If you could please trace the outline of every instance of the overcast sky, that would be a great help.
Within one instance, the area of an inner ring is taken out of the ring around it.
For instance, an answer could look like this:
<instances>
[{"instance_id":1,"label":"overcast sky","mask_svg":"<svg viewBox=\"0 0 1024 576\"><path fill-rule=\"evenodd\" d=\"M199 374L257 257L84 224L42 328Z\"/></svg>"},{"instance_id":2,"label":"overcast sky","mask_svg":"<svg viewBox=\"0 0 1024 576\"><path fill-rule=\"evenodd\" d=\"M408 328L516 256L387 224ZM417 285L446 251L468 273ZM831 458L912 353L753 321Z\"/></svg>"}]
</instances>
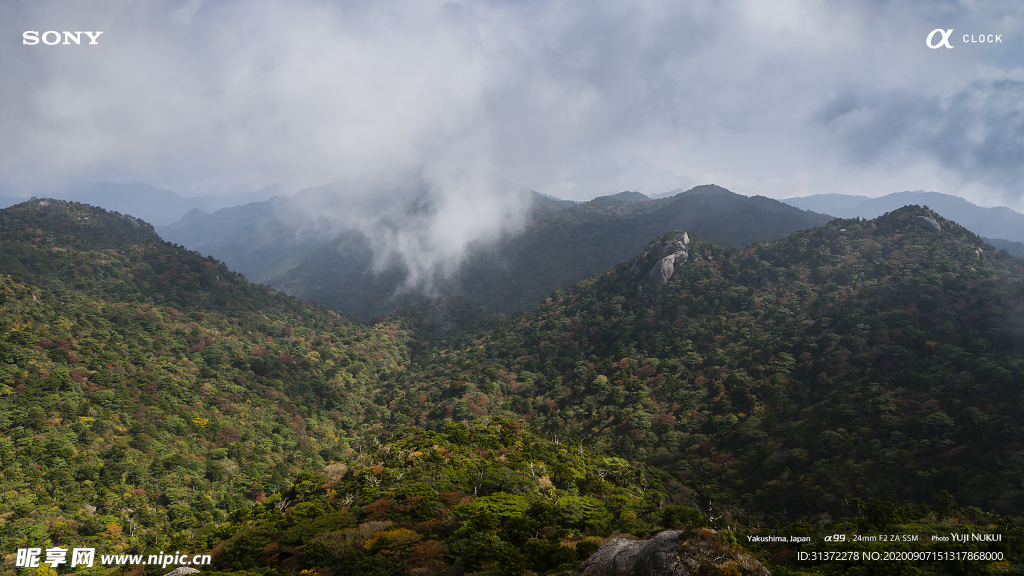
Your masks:
<instances>
[{"instance_id":1,"label":"overcast sky","mask_svg":"<svg viewBox=\"0 0 1024 576\"><path fill-rule=\"evenodd\" d=\"M575 200L627 189L652 194L714 182L742 194L784 197L830 192L875 195L921 189L960 195L979 203L1024 209L1024 5L1016 1L957 2L643 1L473 1L181 0L0 0L0 191L26 194L55 189L76 178L94 181L141 181L188 195L254 190L278 181L291 189L419 166L441 173L495 173L540 192ZM24 31L103 31L96 45L24 45ZM934 28L951 29L950 48L929 49L925 39ZM964 43L963 35L1001 35L1001 43Z\"/></svg>"}]
</instances>

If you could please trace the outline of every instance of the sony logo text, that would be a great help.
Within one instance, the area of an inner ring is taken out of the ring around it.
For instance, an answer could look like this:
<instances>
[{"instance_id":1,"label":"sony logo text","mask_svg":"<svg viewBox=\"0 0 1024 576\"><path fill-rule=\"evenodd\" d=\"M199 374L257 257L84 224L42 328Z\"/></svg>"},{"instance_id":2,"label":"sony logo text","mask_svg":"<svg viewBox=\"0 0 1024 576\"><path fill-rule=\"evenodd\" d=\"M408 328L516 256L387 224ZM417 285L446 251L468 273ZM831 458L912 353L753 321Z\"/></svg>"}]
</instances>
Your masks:
<instances>
[{"instance_id":1,"label":"sony logo text","mask_svg":"<svg viewBox=\"0 0 1024 576\"><path fill-rule=\"evenodd\" d=\"M88 37L88 44L94 45L98 44L98 38L104 31L66 31L60 32L51 30L40 33L39 31L25 31L23 34L23 45L37 45L41 42L46 45L69 44L82 44L82 33Z\"/></svg>"},{"instance_id":2,"label":"sony logo text","mask_svg":"<svg viewBox=\"0 0 1024 576\"><path fill-rule=\"evenodd\" d=\"M949 49L955 48L950 44L949 40L953 33L953 29L944 30L942 29L935 29L926 37L926 45L932 49L937 49L944 46ZM977 35L971 34L965 34L962 39L965 44L978 43L1002 43L1001 34L981 34ZM941 37L935 41L937 35Z\"/></svg>"}]
</instances>

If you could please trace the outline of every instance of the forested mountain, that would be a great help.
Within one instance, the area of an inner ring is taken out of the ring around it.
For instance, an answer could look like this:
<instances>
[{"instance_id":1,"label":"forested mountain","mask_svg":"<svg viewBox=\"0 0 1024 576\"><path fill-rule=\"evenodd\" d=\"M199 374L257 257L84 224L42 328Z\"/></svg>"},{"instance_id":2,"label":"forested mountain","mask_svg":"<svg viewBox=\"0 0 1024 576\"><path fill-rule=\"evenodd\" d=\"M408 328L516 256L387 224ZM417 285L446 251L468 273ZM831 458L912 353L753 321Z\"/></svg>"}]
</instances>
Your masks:
<instances>
[{"instance_id":1,"label":"forested mountain","mask_svg":"<svg viewBox=\"0 0 1024 576\"><path fill-rule=\"evenodd\" d=\"M472 254L453 278L434 287L439 293L462 295L493 311L509 314L534 308L542 298L635 255L652 238L671 230L691 229L717 243L740 248L754 241L773 239L794 231L825 223L829 217L800 210L777 201L761 197L745 197L709 184L669 198L653 201L636 192L626 192L580 204L550 214L533 223L520 233L506 236L496 247L482 247ZM325 306L363 318L401 310L424 297L399 291L407 272L398 264L376 275L369 269L375 255L367 241L358 233L348 233L313 252L296 267L268 281L272 286Z\"/></svg>"},{"instance_id":2,"label":"forested mountain","mask_svg":"<svg viewBox=\"0 0 1024 576\"><path fill-rule=\"evenodd\" d=\"M840 220L741 249L723 248L693 233L670 232L641 247L614 267L545 299L538 310L503 321L468 301L452 297L367 326L246 280L220 262L160 240L146 222L73 202L34 200L0 212L0 547L96 546L98 553L154 554L164 549L213 554L215 569L243 574L478 574L569 573L611 536L645 537L665 528L680 528L679 551L700 548L705 573L750 573L745 547L775 572L836 573L873 564L796 563L792 547L752 543L745 536L891 530L937 535L953 530L1003 534L994 545L922 544L929 550L998 550L1005 562L928 563L930 573L1018 572L1024 533L1011 518L1024 507L1022 440L1024 266L958 225L918 206L907 207L873 220ZM669 203L623 202L611 207L634 218L659 214ZM567 225L588 215L606 219L608 207L563 211Z\"/></svg>"},{"instance_id":3,"label":"forested mountain","mask_svg":"<svg viewBox=\"0 0 1024 576\"><path fill-rule=\"evenodd\" d=\"M793 514L839 517L854 497L926 502L947 489L959 502L1009 513L1024 507L1022 441L1024 270L1019 260L986 246L977 236L938 215L913 205L871 221L843 220L740 250L723 248L692 235L684 250L678 232L656 239L641 255L547 299L538 311L521 315L463 349L445 348L400 376L393 390L396 411L419 423L494 414L516 414L540 429L589 439L621 455L651 461L714 501L742 505L777 520ZM673 253L667 284L651 283L651 271Z\"/></svg>"},{"instance_id":4,"label":"forested mountain","mask_svg":"<svg viewBox=\"0 0 1024 576\"><path fill-rule=\"evenodd\" d=\"M0 241L3 247L0 283L0 460L4 467L1 507L8 510L0 533L9 550L31 538L68 538L72 532L102 541L105 525L114 523L127 534L152 539L170 523L182 527L222 519L254 494L286 489L297 470L321 468L363 434L372 434L374 387L379 373L395 369L407 362L402 332L395 324L364 326L240 278L221 263L161 241L147 224L93 207L53 200L36 200L0 211Z\"/></svg>"},{"instance_id":5,"label":"forested mountain","mask_svg":"<svg viewBox=\"0 0 1024 576\"><path fill-rule=\"evenodd\" d=\"M646 531L663 524L666 495L654 471L649 479L643 466L560 439L555 443L535 436L519 422L498 419L431 432L404 427L410 420L390 413L380 387L409 365L410 329L419 330L427 344L450 332L449 318L471 319L456 332L494 323L467 303L451 301L438 327L437 305L402 319L365 326L245 280L217 261L159 240L148 223L73 202L34 200L0 212L0 241L4 247L0 279L0 503L0 542L7 550L34 545L94 546L102 553L154 553L165 548L210 553L220 569L295 570L341 561L351 574L397 574L408 568L434 574L484 567L571 569L611 530ZM703 518L697 509L675 506L672 521ZM588 485L583 495L573 487L578 476ZM391 429L400 434L381 443Z\"/></svg>"}]
</instances>

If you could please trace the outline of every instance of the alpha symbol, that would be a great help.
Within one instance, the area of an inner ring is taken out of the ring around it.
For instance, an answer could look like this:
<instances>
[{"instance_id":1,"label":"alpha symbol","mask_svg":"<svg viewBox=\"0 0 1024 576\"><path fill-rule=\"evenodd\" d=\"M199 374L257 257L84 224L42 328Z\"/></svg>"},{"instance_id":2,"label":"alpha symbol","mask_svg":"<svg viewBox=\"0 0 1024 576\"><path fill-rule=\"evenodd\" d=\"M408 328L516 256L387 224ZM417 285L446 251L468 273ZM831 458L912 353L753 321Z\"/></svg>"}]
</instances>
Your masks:
<instances>
[{"instance_id":1,"label":"alpha symbol","mask_svg":"<svg viewBox=\"0 0 1024 576\"><path fill-rule=\"evenodd\" d=\"M928 36L926 40L926 45L933 50L944 46L947 48L951 49L954 47L950 45L948 40L954 29L945 30L939 29L934 29ZM942 37L938 43L933 45L932 40L938 32Z\"/></svg>"}]
</instances>

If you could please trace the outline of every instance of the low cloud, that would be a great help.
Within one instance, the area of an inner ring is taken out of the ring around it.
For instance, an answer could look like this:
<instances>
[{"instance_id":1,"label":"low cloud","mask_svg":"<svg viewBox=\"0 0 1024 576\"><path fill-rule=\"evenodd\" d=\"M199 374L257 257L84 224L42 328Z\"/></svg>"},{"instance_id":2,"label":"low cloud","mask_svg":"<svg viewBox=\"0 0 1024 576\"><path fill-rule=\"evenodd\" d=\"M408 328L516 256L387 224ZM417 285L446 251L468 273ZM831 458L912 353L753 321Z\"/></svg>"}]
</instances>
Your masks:
<instances>
[{"instance_id":1,"label":"low cloud","mask_svg":"<svg viewBox=\"0 0 1024 576\"><path fill-rule=\"evenodd\" d=\"M438 286L452 279L473 249L491 245L504 234L518 231L525 225L532 198L531 191L488 175L478 174L439 175L427 174L423 182L424 194L398 210L380 218L361 221L355 227L368 238L375 257L371 272L377 274L396 266L408 272L399 292L420 291L434 297Z\"/></svg>"},{"instance_id":2,"label":"low cloud","mask_svg":"<svg viewBox=\"0 0 1024 576\"><path fill-rule=\"evenodd\" d=\"M526 223L533 199L533 192L497 176L491 171L467 168L462 162L449 165L439 162L428 166L421 166L353 179L306 191L289 199L287 220L299 236L310 234L326 239L350 231L357 231L365 237L374 253L374 261L368 273L379 274L396 268L406 272L404 283L397 288L399 293L418 291L433 296L439 287L451 279L473 250L491 245L503 235L521 230Z\"/></svg>"},{"instance_id":3,"label":"low cloud","mask_svg":"<svg viewBox=\"0 0 1024 576\"><path fill-rule=\"evenodd\" d=\"M930 189L1021 205L1021 25L1024 8L1017 3L903 3L757 2L482 1L330 2L326 0L153 0L129 3L40 1L4 4L0 28L0 192L30 194L56 189L73 179L145 182L189 195L282 184L288 191L337 181L363 182L415 170L428 194L427 217L396 216L389 235L370 225L380 252L409 266L413 283L448 273L472 246L523 224L527 205L519 194L488 183L498 176L544 193L576 200L628 189L656 194L692 183L714 182L742 193L784 197L829 191L877 195L907 189ZM374 193L339 195L326 213L365 212L405 202L401 185L389 191L369 186ZM23 30L103 30L99 46L23 46ZM975 33L1001 33L1005 43L930 50L924 40L936 28ZM356 210L354 197L372 199Z\"/></svg>"}]
</instances>

